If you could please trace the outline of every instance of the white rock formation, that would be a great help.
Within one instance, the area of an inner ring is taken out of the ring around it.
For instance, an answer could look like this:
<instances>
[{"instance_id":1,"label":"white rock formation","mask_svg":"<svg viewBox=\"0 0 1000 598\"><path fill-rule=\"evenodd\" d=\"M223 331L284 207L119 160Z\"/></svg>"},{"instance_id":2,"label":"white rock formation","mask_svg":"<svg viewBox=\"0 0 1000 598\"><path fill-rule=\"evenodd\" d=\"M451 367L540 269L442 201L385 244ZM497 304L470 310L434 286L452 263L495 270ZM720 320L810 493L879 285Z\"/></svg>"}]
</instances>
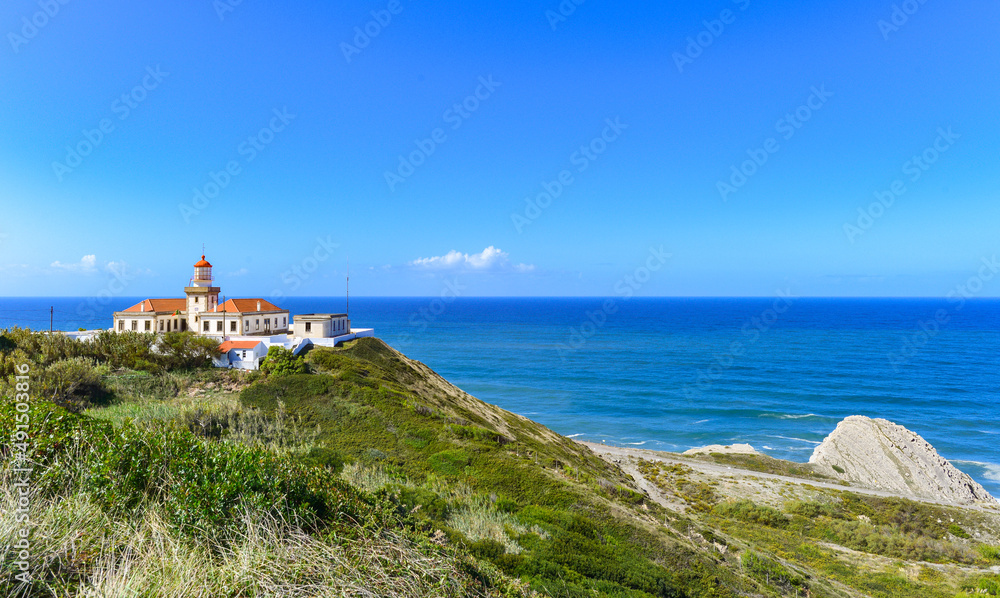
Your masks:
<instances>
[{"instance_id":1,"label":"white rock formation","mask_svg":"<svg viewBox=\"0 0 1000 598\"><path fill-rule=\"evenodd\" d=\"M906 428L883 419L873 419L863 416L850 416L839 423L836 428L814 451L809 462L818 466L831 475L858 485L922 498L961 504L987 503L996 504L996 500L980 485L945 459L923 438Z\"/></svg>"}]
</instances>

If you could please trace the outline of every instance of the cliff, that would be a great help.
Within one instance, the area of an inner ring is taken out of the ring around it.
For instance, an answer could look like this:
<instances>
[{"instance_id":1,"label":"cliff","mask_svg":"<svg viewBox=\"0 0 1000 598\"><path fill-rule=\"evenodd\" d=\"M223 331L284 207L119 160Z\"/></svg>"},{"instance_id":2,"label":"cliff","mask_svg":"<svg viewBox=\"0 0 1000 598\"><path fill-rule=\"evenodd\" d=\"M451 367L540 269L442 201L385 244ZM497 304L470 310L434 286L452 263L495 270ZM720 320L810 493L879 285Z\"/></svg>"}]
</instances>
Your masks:
<instances>
[{"instance_id":1,"label":"cliff","mask_svg":"<svg viewBox=\"0 0 1000 598\"><path fill-rule=\"evenodd\" d=\"M955 467L938 453L925 439L904 427L883 419L873 419L863 416L850 416L839 423L835 430L816 448L809 462L827 470L828 474L851 483L875 489L885 490L920 498L961 504L996 503L995 499L978 483Z\"/></svg>"}]
</instances>

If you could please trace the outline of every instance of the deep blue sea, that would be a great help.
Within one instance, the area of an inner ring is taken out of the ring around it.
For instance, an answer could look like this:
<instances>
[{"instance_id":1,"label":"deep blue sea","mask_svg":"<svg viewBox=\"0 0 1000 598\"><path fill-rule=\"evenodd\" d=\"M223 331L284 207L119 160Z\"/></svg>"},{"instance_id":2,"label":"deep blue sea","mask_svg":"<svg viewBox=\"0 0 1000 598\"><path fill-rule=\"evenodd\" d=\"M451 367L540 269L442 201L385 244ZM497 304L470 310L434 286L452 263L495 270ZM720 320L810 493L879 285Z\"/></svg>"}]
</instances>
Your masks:
<instances>
[{"instance_id":1,"label":"deep blue sea","mask_svg":"<svg viewBox=\"0 0 1000 598\"><path fill-rule=\"evenodd\" d=\"M477 397L540 422L562 434L585 440L674 451L711 443L747 443L775 457L803 462L842 418L854 414L885 418L910 428L931 442L944 456L1000 497L1000 300L973 300L963 303L932 299L821 299L613 298L462 298L448 302L431 298L352 298L350 307L353 327L374 327L379 337ZM111 313L138 302L141 298L116 298L104 304L83 298L0 298L0 327L18 325L47 330L50 306L54 307L54 329L111 327ZM289 298L279 302L293 313L343 311L344 298Z\"/></svg>"}]
</instances>

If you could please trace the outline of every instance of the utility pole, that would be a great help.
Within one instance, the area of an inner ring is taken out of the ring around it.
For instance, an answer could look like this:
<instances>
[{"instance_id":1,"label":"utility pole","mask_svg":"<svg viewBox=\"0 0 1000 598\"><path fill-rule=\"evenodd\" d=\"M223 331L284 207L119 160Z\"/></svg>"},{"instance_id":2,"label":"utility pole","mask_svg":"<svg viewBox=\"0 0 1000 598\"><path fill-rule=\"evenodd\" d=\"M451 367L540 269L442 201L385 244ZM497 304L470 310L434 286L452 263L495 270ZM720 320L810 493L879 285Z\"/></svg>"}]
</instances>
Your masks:
<instances>
[{"instance_id":1,"label":"utility pole","mask_svg":"<svg viewBox=\"0 0 1000 598\"><path fill-rule=\"evenodd\" d=\"M226 323L226 306L225 308L226 298L224 294L223 299L222 307L223 317L223 331L222 340L225 341L227 332Z\"/></svg>"},{"instance_id":2,"label":"utility pole","mask_svg":"<svg viewBox=\"0 0 1000 598\"><path fill-rule=\"evenodd\" d=\"M50 306L50 338L53 333L53 318L54 306Z\"/></svg>"}]
</instances>

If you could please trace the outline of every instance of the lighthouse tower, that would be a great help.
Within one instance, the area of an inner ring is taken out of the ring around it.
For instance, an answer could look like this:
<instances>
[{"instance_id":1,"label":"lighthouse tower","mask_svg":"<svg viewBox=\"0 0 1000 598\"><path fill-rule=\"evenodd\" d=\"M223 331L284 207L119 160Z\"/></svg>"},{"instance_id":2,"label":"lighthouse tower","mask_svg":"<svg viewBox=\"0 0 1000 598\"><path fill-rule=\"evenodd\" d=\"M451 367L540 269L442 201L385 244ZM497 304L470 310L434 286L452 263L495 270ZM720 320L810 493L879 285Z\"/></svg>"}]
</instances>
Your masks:
<instances>
[{"instance_id":1,"label":"lighthouse tower","mask_svg":"<svg viewBox=\"0 0 1000 598\"><path fill-rule=\"evenodd\" d=\"M187 311L188 329L197 332L202 331L200 314L214 309L218 304L218 299L220 288L213 286L212 267L202 254L201 260L194 264L194 275L190 281L190 285L185 288Z\"/></svg>"}]
</instances>

